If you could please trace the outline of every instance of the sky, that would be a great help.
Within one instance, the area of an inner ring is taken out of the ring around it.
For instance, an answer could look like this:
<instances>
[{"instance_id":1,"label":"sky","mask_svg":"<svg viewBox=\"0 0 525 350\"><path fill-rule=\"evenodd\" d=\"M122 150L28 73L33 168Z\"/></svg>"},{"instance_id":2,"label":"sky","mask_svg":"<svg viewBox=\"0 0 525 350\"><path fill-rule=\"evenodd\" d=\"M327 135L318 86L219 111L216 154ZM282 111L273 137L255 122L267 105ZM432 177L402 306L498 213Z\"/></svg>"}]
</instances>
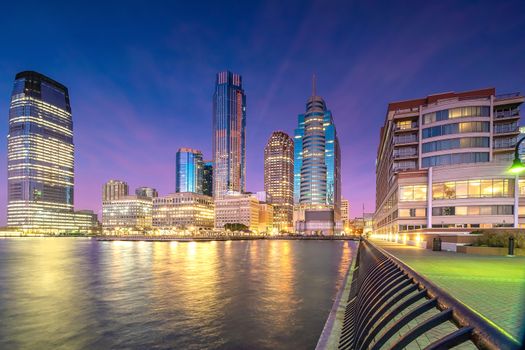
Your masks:
<instances>
[{"instance_id":1,"label":"sky","mask_svg":"<svg viewBox=\"0 0 525 350\"><path fill-rule=\"evenodd\" d=\"M375 211L375 160L379 136L389 102L420 97L441 92L496 87L498 94L525 90L525 1L518 1L289 1L165 1L91 1L78 4L62 1L10 1L3 4L0 17L0 115L4 115L0 128L0 226L5 224L7 178L6 141L10 95L15 74L23 70L37 70L69 87L74 123L75 163L75 208L100 211L102 184L109 179L121 179L128 182L132 190L140 186L156 187L161 196L175 191L175 153L180 146L201 149L206 159L211 157L212 97L216 72L227 69L241 74L247 98L247 191L263 190L263 149L272 131L282 130L292 135L311 90L312 73L317 75L317 91L325 100L334 117L342 152L342 194L351 201L351 217L361 216L363 204L366 212Z\"/></svg>"}]
</instances>

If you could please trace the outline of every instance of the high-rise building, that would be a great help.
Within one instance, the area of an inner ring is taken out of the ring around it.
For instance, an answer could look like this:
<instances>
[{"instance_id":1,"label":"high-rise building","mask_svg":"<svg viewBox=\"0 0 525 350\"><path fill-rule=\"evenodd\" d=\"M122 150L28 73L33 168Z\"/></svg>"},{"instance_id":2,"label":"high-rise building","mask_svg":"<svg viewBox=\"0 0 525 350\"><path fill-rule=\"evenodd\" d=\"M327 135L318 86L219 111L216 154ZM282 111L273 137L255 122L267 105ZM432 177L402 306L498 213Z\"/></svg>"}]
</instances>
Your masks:
<instances>
[{"instance_id":1,"label":"high-rise building","mask_svg":"<svg viewBox=\"0 0 525 350\"><path fill-rule=\"evenodd\" d=\"M245 180L246 170L246 98L242 84L242 77L238 74L227 71L224 71L217 74L216 79L215 89L213 97L213 154L214 174L213 179L214 183L213 192L214 198L221 198L230 192L245 192L246 178Z\"/></svg>"},{"instance_id":2,"label":"high-rise building","mask_svg":"<svg viewBox=\"0 0 525 350\"><path fill-rule=\"evenodd\" d=\"M118 199L129 194L129 188L128 184L124 181L118 180L110 180L103 185L103 201L109 201Z\"/></svg>"},{"instance_id":3,"label":"high-rise building","mask_svg":"<svg viewBox=\"0 0 525 350\"><path fill-rule=\"evenodd\" d=\"M137 230L140 231L150 229L152 226L152 198L133 195L128 195L109 201L103 202L102 220L102 224L104 232L107 233L114 231L121 233Z\"/></svg>"},{"instance_id":4,"label":"high-rise building","mask_svg":"<svg viewBox=\"0 0 525 350\"><path fill-rule=\"evenodd\" d=\"M187 230L210 229L214 228L214 207L213 198L206 195L189 192L179 192L156 198L153 201L153 227L175 230Z\"/></svg>"},{"instance_id":5,"label":"high-rise building","mask_svg":"<svg viewBox=\"0 0 525 350\"><path fill-rule=\"evenodd\" d=\"M291 137L282 131L275 131L270 137L264 151L264 183L265 191L271 199L269 201L273 206L274 213L273 224L279 231L290 231L293 227L293 202L294 180L294 143Z\"/></svg>"},{"instance_id":6,"label":"high-rise building","mask_svg":"<svg viewBox=\"0 0 525 350\"><path fill-rule=\"evenodd\" d=\"M202 190L204 195L211 196L213 197L213 161L204 161L203 170L203 179Z\"/></svg>"},{"instance_id":7,"label":"high-rise building","mask_svg":"<svg viewBox=\"0 0 525 350\"><path fill-rule=\"evenodd\" d=\"M23 71L16 75L12 92L9 114L8 153L8 187L7 226L20 229L28 233L55 233L84 231L85 224L76 225L85 219L84 214L74 212L74 153L72 116L68 88L52 79L34 71Z\"/></svg>"},{"instance_id":8,"label":"high-rise building","mask_svg":"<svg viewBox=\"0 0 525 350\"><path fill-rule=\"evenodd\" d=\"M189 148L180 148L176 154L176 192L193 192L202 194L203 176L203 161L202 152L198 150Z\"/></svg>"},{"instance_id":9,"label":"high-rise building","mask_svg":"<svg viewBox=\"0 0 525 350\"><path fill-rule=\"evenodd\" d=\"M135 194L138 196L153 198L157 198L158 196L158 192L155 188L147 187L140 187L135 190Z\"/></svg>"},{"instance_id":10,"label":"high-rise building","mask_svg":"<svg viewBox=\"0 0 525 350\"><path fill-rule=\"evenodd\" d=\"M340 172L340 149L335 126L331 112L327 109L324 99L316 94L314 77L312 96L307 101L305 114L299 116L298 120L299 124L295 134L295 156L294 173L295 189L299 192L294 195L298 200L295 209L296 231L308 234L321 234L328 235L336 233L342 229L340 218L341 185Z\"/></svg>"},{"instance_id":11,"label":"high-rise building","mask_svg":"<svg viewBox=\"0 0 525 350\"><path fill-rule=\"evenodd\" d=\"M516 187L515 176L507 172L512 163L514 150L519 132L520 106L525 99L518 93L497 96L494 88L480 90L442 93L411 100L389 103L384 124L381 130L376 163L376 210L374 219L375 231L382 234L394 234L404 231L426 228L477 228L519 226L519 214L525 214L521 207L516 208L514 203L525 195L525 181L520 180Z\"/></svg>"}]
</instances>

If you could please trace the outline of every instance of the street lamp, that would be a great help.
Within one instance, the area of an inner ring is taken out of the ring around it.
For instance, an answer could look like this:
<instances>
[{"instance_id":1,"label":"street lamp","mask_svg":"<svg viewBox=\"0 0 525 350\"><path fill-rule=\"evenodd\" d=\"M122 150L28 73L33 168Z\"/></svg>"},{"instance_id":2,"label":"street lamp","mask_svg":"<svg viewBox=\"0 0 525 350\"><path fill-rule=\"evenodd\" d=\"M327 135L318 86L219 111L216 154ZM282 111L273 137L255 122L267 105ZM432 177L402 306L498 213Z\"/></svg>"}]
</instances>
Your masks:
<instances>
[{"instance_id":1,"label":"street lamp","mask_svg":"<svg viewBox=\"0 0 525 350\"><path fill-rule=\"evenodd\" d=\"M522 162L519 155L519 147L521 143L525 140L525 136L517 142L515 147L514 158L512 166L509 168L509 172L513 173L514 174L519 174L525 170L525 166Z\"/></svg>"}]
</instances>

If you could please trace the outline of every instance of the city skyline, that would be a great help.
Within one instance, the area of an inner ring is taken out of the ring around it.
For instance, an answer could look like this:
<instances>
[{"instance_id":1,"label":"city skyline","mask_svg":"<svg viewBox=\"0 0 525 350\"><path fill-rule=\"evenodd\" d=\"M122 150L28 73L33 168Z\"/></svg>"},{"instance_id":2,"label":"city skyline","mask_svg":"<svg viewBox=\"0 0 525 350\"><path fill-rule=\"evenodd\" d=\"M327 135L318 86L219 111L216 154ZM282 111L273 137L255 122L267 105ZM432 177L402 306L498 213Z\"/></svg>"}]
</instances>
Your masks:
<instances>
[{"instance_id":1,"label":"city skyline","mask_svg":"<svg viewBox=\"0 0 525 350\"><path fill-rule=\"evenodd\" d=\"M314 71L318 76L321 95L330 103L340 133L342 153L343 195L358 208L364 201L367 211L374 211L374 166L379 127L383 124L385 107L388 102L408 99L428 93L471 90L496 85L501 92L523 91L524 66L519 64L524 48L515 41L525 25L514 17L524 5L519 2L503 4L456 4L445 2L423 8L413 3L412 11L419 13L400 32L389 33L406 8L389 8L397 20L376 15L365 5L342 8L336 17L330 4L319 13L322 4L311 3L303 7L296 4L279 7L274 3L238 9L247 14L246 19L235 24L238 33L233 37L221 20L226 12L211 6L199 17L191 16L185 25L178 24L172 17L158 13L153 29L136 28L123 16L116 16L112 24L120 24L132 33L114 32L106 38L108 28L101 24L95 31L82 29L83 23L96 19L95 23L102 24L116 9L110 5L106 15L87 9L74 23L66 14L41 25L41 32L56 41L29 45L6 35L0 42L6 48L0 76L0 110L4 111L4 122L0 124L0 133L6 135L9 98L15 73L25 70L37 70L69 87L75 121L75 145L78 156L75 163L75 207L100 211L99 194L101 184L112 178L126 178L133 189L143 185L157 187L162 194L170 193L175 177L172 168L176 148L185 146L202 149L204 154L211 154L211 99L214 73L227 68L242 75L247 95L247 191L263 189L263 162L261 151L271 132L278 129L292 133L296 123L296 111L302 110L304 97L310 89L310 77ZM5 13L12 17L0 23L1 30L24 36L31 28L19 28L16 14L23 10L15 4L8 4ZM312 55L305 58L305 51L313 42L334 55L328 60L321 60L324 55L308 52ZM320 17L334 16L330 24L312 31L309 26ZM432 21L436 13L447 13L450 24L445 28ZM134 33L144 42L162 32L168 33L146 45L131 38ZM345 31L353 35L337 44L337 34ZM274 28L263 26L269 15L276 19ZM6 138L0 140L1 156L6 159ZM6 207L6 191L0 191L0 206ZM52 15L52 6L35 13ZM6 183L6 168L2 168L0 182ZM221 30L196 32L214 25ZM0 226L6 223L4 209L0 214ZM406 48L417 44L413 54L407 55ZM503 65L514 68L505 72L495 68ZM131 5L130 11L140 12L140 5ZM192 10L191 6L180 11L182 17ZM77 41L94 43L81 48ZM222 41L226 48L209 44ZM373 44L367 44L370 38L381 38ZM63 26L69 26L69 33L63 34ZM463 55L473 50L477 55ZM42 54L30 55L36 49ZM298 15L289 20L291 13Z\"/></svg>"}]
</instances>

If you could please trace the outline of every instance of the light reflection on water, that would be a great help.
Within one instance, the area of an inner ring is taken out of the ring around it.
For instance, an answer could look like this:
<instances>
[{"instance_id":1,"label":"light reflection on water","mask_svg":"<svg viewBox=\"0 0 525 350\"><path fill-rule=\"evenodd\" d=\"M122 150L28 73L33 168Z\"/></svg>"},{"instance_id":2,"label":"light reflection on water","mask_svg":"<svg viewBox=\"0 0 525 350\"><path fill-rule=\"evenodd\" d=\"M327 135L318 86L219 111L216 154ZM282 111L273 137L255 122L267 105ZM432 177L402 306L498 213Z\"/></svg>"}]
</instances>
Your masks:
<instances>
[{"instance_id":1,"label":"light reflection on water","mask_svg":"<svg viewBox=\"0 0 525 350\"><path fill-rule=\"evenodd\" d=\"M339 285L349 264L353 242L300 241L183 242L99 242L87 239L54 238L0 239L0 348L85 349L129 348L134 349L240 349L306 349L315 347Z\"/></svg>"}]
</instances>

